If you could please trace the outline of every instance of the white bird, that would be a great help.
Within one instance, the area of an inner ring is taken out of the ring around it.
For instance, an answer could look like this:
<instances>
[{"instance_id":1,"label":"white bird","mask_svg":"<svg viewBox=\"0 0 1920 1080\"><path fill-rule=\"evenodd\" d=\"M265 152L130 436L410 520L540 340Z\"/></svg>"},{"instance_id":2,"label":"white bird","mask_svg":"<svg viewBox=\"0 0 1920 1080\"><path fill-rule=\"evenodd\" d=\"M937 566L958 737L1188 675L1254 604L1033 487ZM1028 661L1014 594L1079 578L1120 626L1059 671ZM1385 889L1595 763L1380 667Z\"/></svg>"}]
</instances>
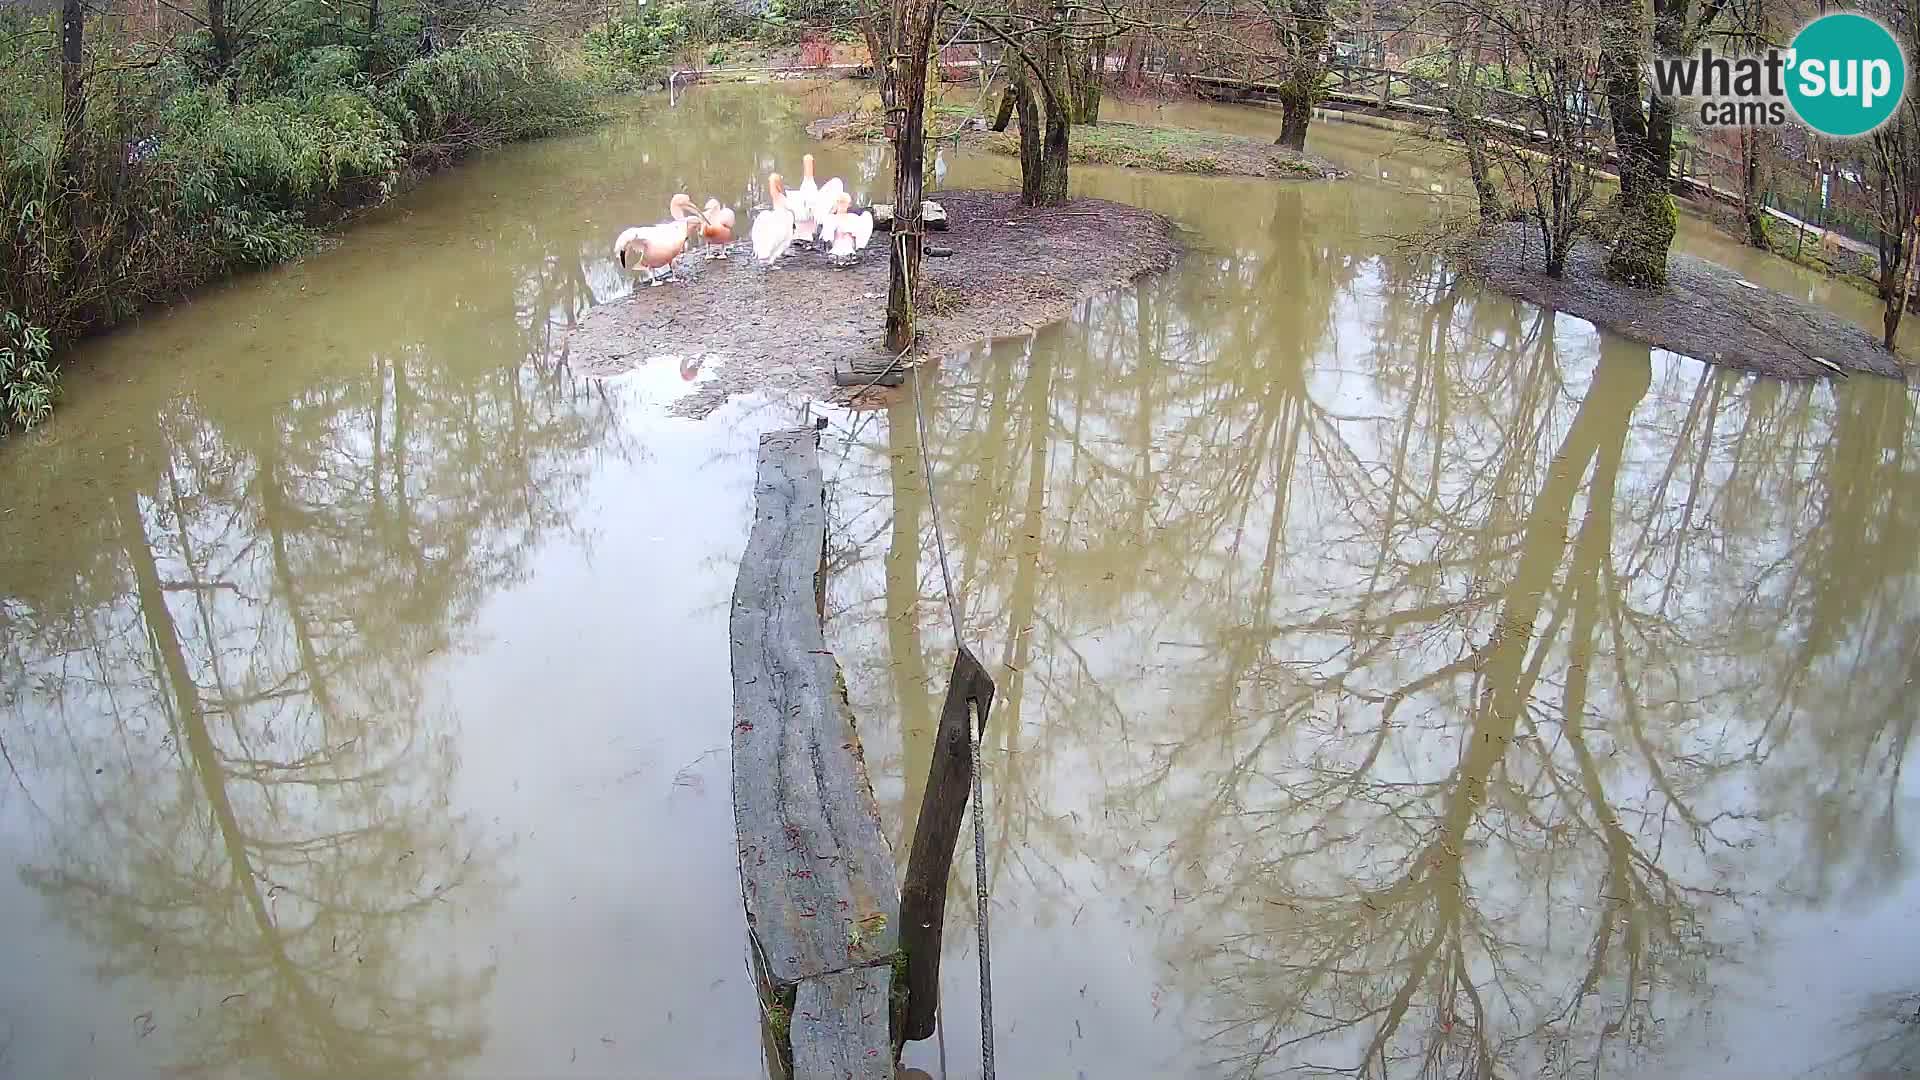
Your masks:
<instances>
[{"instance_id":1,"label":"white bird","mask_svg":"<svg viewBox=\"0 0 1920 1080\"><path fill-rule=\"evenodd\" d=\"M842 180L836 177L821 184L815 198L816 216L823 224L830 215L838 212L836 208L838 200L845 192L845 186ZM830 238L822 236L823 242L828 242Z\"/></svg>"},{"instance_id":2,"label":"white bird","mask_svg":"<svg viewBox=\"0 0 1920 1080\"><path fill-rule=\"evenodd\" d=\"M789 205L782 177L777 173L768 175L769 208L756 213L750 228L750 242L756 257L763 264L770 265L788 251L796 237L795 214Z\"/></svg>"},{"instance_id":3,"label":"white bird","mask_svg":"<svg viewBox=\"0 0 1920 1080\"><path fill-rule=\"evenodd\" d=\"M690 197L683 193L674 195L669 206L672 221L651 226L630 228L623 231L615 242L614 251L623 268L645 268L649 285L659 285L662 279L672 276L671 262L685 250L688 238L704 224L704 219L695 211Z\"/></svg>"},{"instance_id":4,"label":"white bird","mask_svg":"<svg viewBox=\"0 0 1920 1080\"><path fill-rule=\"evenodd\" d=\"M864 211L857 215L850 213L851 197L842 191L837 197L831 213L824 219L824 238L830 245L830 258L837 263L849 263L857 251L866 248L875 228L872 211Z\"/></svg>"},{"instance_id":5,"label":"white bird","mask_svg":"<svg viewBox=\"0 0 1920 1080\"><path fill-rule=\"evenodd\" d=\"M734 237L735 213L730 207L723 206L716 198L708 198L701 215L704 222L703 233L706 245L706 257L712 259L727 259L729 247Z\"/></svg>"},{"instance_id":6,"label":"white bird","mask_svg":"<svg viewBox=\"0 0 1920 1080\"><path fill-rule=\"evenodd\" d=\"M811 244L819 223L818 189L814 175L815 161L810 153L803 156L803 180L796 192L793 207L795 240Z\"/></svg>"}]
</instances>

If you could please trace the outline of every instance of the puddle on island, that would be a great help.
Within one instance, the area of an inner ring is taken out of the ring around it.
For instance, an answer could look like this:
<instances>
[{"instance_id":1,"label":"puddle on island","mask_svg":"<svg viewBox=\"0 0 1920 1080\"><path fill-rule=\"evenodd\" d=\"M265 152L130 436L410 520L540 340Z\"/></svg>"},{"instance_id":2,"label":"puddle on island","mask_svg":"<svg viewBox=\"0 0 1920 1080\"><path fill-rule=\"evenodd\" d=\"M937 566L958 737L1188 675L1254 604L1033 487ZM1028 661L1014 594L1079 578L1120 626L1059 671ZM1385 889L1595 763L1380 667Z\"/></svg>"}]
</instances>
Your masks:
<instances>
[{"instance_id":1,"label":"puddle on island","mask_svg":"<svg viewBox=\"0 0 1920 1080\"><path fill-rule=\"evenodd\" d=\"M1920 791L1907 771L1920 669L1920 443L1910 394L1876 379L1789 386L1716 371L1469 288L1393 244L1457 178L1395 136L1318 124L1311 148L1370 180L1290 185L1076 169L1076 189L1178 216L1195 248L1174 273L1081 306L1069 322L928 368L929 452L972 642L1001 686L987 747L998 1063L1008 1076L1369 1074L1846 1077L1920 1068L1911 830ZM27 1076L756 1076L763 1069L731 840L727 605L749 518L757 435L797 422L800 401L749 394L699 423L670 417L671 402L713 375L695 356L658 356L607 379L569 363L566 327L631 287L609 254L618 227L660 217L673 190L753 201L764 173L813 150L862 197L886 182L884 153L807 142L799 125L842 106L840 90L707 87L591 134L500 150L431 181L301 264L231 282L83 349L49 428L0 448L0 841L12 872L0 878L0 1074ZM830 639L847 674L877 791L903 860L950 648L910 397L871 411L830 411ZM945 964L948 1075L978 1075L970 846L961 844ZM1687 225L1682 245L1873 325L1872 301ZM1008 184L1013 160L948 155L946 185ZM1179 105L1177 123L1277 131L1261 111Z\"/></svg>"}]
</instances>

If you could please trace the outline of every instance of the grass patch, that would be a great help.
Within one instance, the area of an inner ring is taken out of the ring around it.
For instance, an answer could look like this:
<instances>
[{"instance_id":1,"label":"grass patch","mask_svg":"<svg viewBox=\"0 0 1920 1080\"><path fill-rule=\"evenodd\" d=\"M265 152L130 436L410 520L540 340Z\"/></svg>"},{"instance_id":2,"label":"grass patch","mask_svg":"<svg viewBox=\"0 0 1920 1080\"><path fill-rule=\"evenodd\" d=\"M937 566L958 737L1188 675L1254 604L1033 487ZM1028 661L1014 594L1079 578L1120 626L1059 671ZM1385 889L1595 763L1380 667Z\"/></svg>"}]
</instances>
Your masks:
<instances>
[{"instance_id":1,"label":"grass patch","mask_svg":"<svg viewBox=\"0 0 1920 1080\"><path fill-rule=\"evenodd\" d=\"M1278 147L1264 140L1216 132L1150 126L1119 122L1075 126L1070 137L1070 157L1076 163L1195 175L1230 175L1281 178L1320 178L1340 175L1337 169L1326 162ZM1017 129L1004 132L969 130L961 134L962 143L997 154L1016 156L1020 153ZM830 138L875 139L881 137L878 118L870 122L859 118L834 131ZM970 114L965 107L940 107L935 114L935 130L951 130Z\"/></svg>"}]
</instances>

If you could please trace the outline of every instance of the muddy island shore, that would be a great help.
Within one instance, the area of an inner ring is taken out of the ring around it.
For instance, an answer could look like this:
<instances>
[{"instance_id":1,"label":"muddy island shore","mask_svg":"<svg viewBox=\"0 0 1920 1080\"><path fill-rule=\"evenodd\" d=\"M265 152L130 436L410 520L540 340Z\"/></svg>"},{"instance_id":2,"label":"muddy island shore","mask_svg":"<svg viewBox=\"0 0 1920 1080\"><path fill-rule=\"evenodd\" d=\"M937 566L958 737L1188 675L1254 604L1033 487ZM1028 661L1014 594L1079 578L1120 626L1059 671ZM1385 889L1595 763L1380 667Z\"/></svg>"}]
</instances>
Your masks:
<instances>
[{"instance_id":1,"label":"muddy island shore","mask_svg":"<svg viewBox=\"0 0 1920 1080\"><path fill-rule=\"evenodd\" d=\"M1694 357L1705 362L1774 377L1794 379L1870 374L1905 380L1907 373L1900 356L1884 348L1874 335L1844 317L1761 286L1716 263L1677 252L1669 257L1669 283L1663 288L1636 287L1613 281L1605 274L1605 249L1588 241L1578 242L1569 254L1564 278L1554 279L1543 273L1542 243L1536 231L1523 223L1502 223L1467 242L1463 260L1470 273L1504 293L1584 319L1645 344Z\"/></svg>"},{"instance_id":2,"label":"muddy island shore","mask_svg":"<svg viewBox=\"0 0 1920 1080\"><path fill-rule=\"evenodd\" d=\"M823 252L795 251L768 269L758 266L744 241L736 240L727 260L708 261L696 252L677 261L674 281L588 311L568 341L570 364L588 374L606 376L657 363L696 367L709 376L674 406L680 415L705 416L735 394L759 390L802 391L823 399L844 398L855 391L834 387L833 372L890 360L883 346L888 267L887 233L877 233L854 267L834 269ZM980 191L941 191L936 196L950 218L949 230L927 234L929 247L953 252L924 262L917 358L949 355L996 337L1024 333L1067 317L1079 301L1171 267L1182 249L1172 220L1146 210L1098 199L1075 198L1062 208L1022 208L1017 194Z\"/></svg>"}]
</instances>

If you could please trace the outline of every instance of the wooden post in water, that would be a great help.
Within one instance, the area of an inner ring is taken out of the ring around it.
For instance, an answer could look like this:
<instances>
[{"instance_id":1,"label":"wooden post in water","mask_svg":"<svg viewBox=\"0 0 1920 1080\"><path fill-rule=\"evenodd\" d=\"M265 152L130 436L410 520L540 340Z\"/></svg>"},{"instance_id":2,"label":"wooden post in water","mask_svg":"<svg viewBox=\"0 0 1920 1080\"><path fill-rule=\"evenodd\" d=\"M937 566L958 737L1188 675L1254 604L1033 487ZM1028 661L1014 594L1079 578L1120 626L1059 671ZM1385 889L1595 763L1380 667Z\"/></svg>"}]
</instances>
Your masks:
<instances>
[{"instance_id":1,"label":"wooden post in water","mask_svg":"<svg viewBox=\"0 0 1920 1080\"><path fill-rule=\"evenodd\" d=\"M799 1080L893 1080L894 1065L889 1028L893 965L899 950L895 863L880 821L836 659L825 647L822 629L825 535L824 485L813 428L764 435L760 441L752 527L733 593L730 626L734 704L732 739L733 798L742 884L755 971L769 1040L783 1069Z\"/></svg>"},{"instance_id":2,"label":"wooden post in water","mask_svg":"<svg viewBox=\"0 0 1920 1080\"><path fill-rule=\"evenodd\" d=\"M958 836L972 788L970 701L984 733L994 694L994 683L967 647L959 643L942 710L900 900L900 943L906 954L906 1013L902 1027L905 1041L922 1040L933 1036L939 995L939 975L947 886Z\"/></svg>"}]
</instances>

